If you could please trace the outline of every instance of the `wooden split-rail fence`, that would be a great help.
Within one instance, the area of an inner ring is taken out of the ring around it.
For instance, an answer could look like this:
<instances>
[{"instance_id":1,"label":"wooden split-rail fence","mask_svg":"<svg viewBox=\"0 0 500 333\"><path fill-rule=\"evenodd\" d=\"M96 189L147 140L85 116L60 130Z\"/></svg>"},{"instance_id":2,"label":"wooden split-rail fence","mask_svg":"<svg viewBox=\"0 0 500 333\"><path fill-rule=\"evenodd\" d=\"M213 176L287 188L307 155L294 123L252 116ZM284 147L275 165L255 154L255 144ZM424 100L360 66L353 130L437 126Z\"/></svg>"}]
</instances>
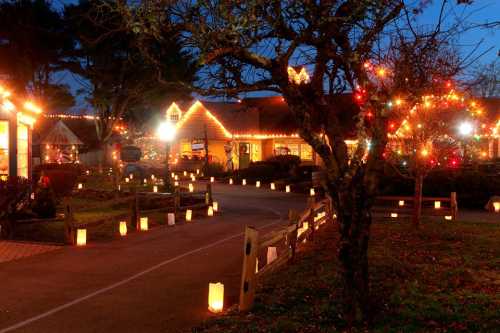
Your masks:
<instances>
[{"instance_id":1,"label":"wooden split-rail fence","mask_svg":"<svg viewBox=\"0 0 500 333\"><path fill-rule=\"evenodd\" d=\"M248 311L253 306L256 288L259 280L268 274L291 260L294 260L298 244L304 242L308 239L312 240L320 226L334 219L334 215L331 200L327 198L316 202L314 197L309 198L307 208L300 214L292 210L289 211L289 225L277 231L272 232L265 235L264 239L259 239L259 231L255 228L250 226L246 226L243 251L244 251L241 285L240 291L239 308L240 311ZM258 257L263 257L263 253L266 253L266 264L260 269Z\"/></svg>"},{"instance_id":2,"label":"wooden split-rail fence","mask_svg":"<svg viewBox=\"0 0 500 333\"><path fill-rule=\"evenodd\" d=\"M397 218L401 216L410 216L413 214L414 204L414 197L410 196L378 196L376 199L376 203L371 212L382 214L387 217L393 218ZM458 205L456 192L451 192L449 197L422 197L422 216L442 216L449 220L456 220L458 212Z\"/></svg>"},{"instance_id":3,"label":"wooden split-rail fence","mask_svg":"<svg viewBox=\"0 0 500 333\"><path fill-rule=\"evenodd\" d=\"M22 225L37 223L64 222L65 242L72 245L76 245L77 229L85 229L101 225L110 221L117 222L121 220L128 220L132 227L138 229L139 225L140 216L158 212L173 212L177 218L188 209L194 210L207 208L208 206L213 204L212 189L211 184L207 184L206 191L182 192L177 188L174 193L165 193L145 192L131 191L129 196L114 199L90 206L85 206L85 211L96 210L110 208L125 204L129 204L129 208L127 212L111 216L105 216L86 221L78 221L75 217L73 206L68 198L63 200L64 206L64 215L50 219L39 219L19 220L15 223ZM167 205L163 207L151 209L140 209L140 198L152 199L165 198L173 198L173 206ZM203 198L203 202L189 205L181 205L181 197L199 197Z\"/></svg>"}]
</instances>

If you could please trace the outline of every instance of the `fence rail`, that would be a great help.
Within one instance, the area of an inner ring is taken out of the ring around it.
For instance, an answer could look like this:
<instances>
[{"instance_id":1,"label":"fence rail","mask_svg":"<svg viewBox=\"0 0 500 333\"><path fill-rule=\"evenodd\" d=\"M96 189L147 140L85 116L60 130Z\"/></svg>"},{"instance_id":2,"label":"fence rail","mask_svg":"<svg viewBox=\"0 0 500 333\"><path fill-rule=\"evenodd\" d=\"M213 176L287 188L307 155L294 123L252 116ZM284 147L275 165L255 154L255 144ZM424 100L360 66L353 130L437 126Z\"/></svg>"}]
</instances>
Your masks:
<instances>
[{"instance_id":1,"label":"fence rail","mask_svg":"<svg viewBox=\"0 0 500 333\"><path fill-rule=\"evenodd\" d=\"M444 216L450 220L456 220L458 212L458 206L456 192L451 192L449 197L422 197L422 216ZM391 217L397 217L400 215L413 215L414 197L410 196L380 196L375 199L377 203L381 203L384 205L376 205L372 208L372 212L378 213L382 213L386 215L394 215ZM433 205L428 205L429 202L433 202ZM386 204L390 202L390 206ZM440 204L445 203L445 206Z\"/></svg>"},{"instance_id":2,"label":"fence rail","mask_svg":"<svg viewBox=\"0 0 500 333\"><path fill-rule=\"evenodd\" d=\"M308 207L300 214L292 210L289 211L289 224L285 227L277 231L266 234L262 240L259 240L259 231L255 228L250 226L246 226L243 250L244 255L240 293L239 308L240 311L249 311L253 305L256 287L259 279L261 279L284 264L295 258L296 249L299 242L303 241L308 237L312 239L315 230L328 221L333 219L332 204L329 198L315 202L313 197L308 200ZM267 249L266 258L267 256L266 264L259 270L258 265L259 253Z\"/></svg>"}]
</instances>

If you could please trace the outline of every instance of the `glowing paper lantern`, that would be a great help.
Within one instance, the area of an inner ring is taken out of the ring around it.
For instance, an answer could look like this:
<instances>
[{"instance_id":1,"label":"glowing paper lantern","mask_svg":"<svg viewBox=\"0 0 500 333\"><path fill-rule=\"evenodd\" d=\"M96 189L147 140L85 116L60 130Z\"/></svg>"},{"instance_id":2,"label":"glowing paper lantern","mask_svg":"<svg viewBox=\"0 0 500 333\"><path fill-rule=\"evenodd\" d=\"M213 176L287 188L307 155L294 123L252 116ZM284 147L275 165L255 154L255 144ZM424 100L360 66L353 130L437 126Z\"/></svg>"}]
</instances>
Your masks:
<instances>
[{"instance_id":1,"label":"glowing paper lantern","mask_svg":"<svg viewBox=\"0 0 500 333\"><path fill-rule=\"evenodd\" d=\"M147 184L147 180L148 179L144 178L143 183L146 184Z\"/></svg>"},{"instance_id":2,"label":"glowing paper lantern","mask_svg":"<svg viewBox=\"0 0 500 333\"><path fill-rule=\"evenodd\" d=\"M210 177L210 182L213 183L214 181L214 177Z\"/></svg>"},{"instance_id":3,"label":"glowing paper lantern","mask_svg":"<svg viewBox=\"0 0 500 333\"><path fill-rule=\"evenodd\" d=\"M141 217L140 220L140 230L143 231L147 231L148 229L148 217Z\"/></svg>"},{"instance_id":4,"label":"glowing paper lantern","mask_svg":"<svg viewBox=\"0 0 500 333\"><path fill-rule=\"evenodd\" d=\"M439 201L435 201L434 204L434 208L436 209L440 209L441 207L441 202Z\"/></svg>"},{"instance_id":5,"label":"glowing paper lantern","mask_svg":"<svg viewBox=\"0 0 500 333\"><path fill-rule=\"evenodd\" d=\"M312 188L310 190L310 196L315 196L315 190L316 189Z\"/></svg>"},{"instance_id":6,"label":"glowing paper lantern","mask_svg":"<svg viewBox=\"0 0 500 333\"><path fill-rule=\"evenodd\" d=\"M78 188L79 190L83 189L83 184L81 183L78 184Z\"/></svg>"},{"instance_id":7,"label":"glowing paper lantern","mask_svg":"<svg viewBox=\"0 0 500 333\"><path fill-rule=\"evenodd\" d=\"M291 191L290 185L286 185L285 191L287 192L285 193L290 193Z\"/></svg>"},{"instance_id":8,"label":"glowing paper lantern","mask_svg":"<svg viewBox=\"0 0 500 333\"><path fill-rule=\"evenodd\" d=\"M247 183L246 184L246 179L244 179L242 180L242 184L244 187Z\"/></svg>"},{"instance_id":9,"label":"glowing paper lantern","mask_svg":"<svg viewBox=\"0 0 500 333\"><path fill-rule=\"evenodd\" d=\"M403 200L399 200L399 206L404 206L405 205L405 201Z\"/></svg>"},{"instance_id":10,"label":"glowing paper lantern","mask_svg":"<svg viewBox=\"0 0 500 333\"><path fill-rule=\"evenodd\" d=\"M179 186L179 182L177 181L175 181L174 184L174 186L177 186L175 187Z\"/></svg>"},{"instance_id":11,"label":"glowing paper lantern","mask_svg":"<svg viewBox=\"0 0 500 333\"><path fill-rule=\"evenodd\" d=\"M86 175L90 175L90 170L86 170ZM48 156L47 155L47 157L48 157Z\"/></svg>"},{"instance_id":12,"label":"glowing paper lantern","mask_svg":"<svg viewBox=\"0 0 500 333\"><path fill-rule=\"evenodd\" d=\"M398 214L396 213L391 213L390 217L391 215L391 218L397 218L398 216Z\"/></svg>"},{"instance_id":13,"label":"glowing paper lantern","mask_svg":"<svg viewBox=\"0 0 500 333\"><path fill-rule=\"evenodd\" d=\"M185 218L187 222L190 222L192 219L192 211L193 210L189 209L185 211L187 212L186 213Z\"/></svg>"},{"instance_id":14,"label":"glowing paper lantern","mask_svg":"<svg viewBox=\"0 0 500 333\"><path fill-rule=\"evenodd\" d=\"M273 262L273 261L277 259L277 248L275 247L268 247L267 256L267 264L269 264Z\"/></svg>"},{"instance_id":15,"label":"glowing paper lantern","mask_svg":"<svg viewBox=\"0 0 500 333\"><path fill-rule=\"evenodd\" d=\"M275 188L275 184L273 181L270 185L270 189L273 190L277 189Z\"/></svg>"},{"instance_id":16,"label":"glowing paper lantern","mask_svg":"<svg viewBox=\"0 0 500 333\"><path fill-rule=\"evenodd\" d=\"M260 188L261 183L259 182L261 181L256 181L256 187L259 188Z\"/></svg>"},{"instance_id":17,"label":"glowing paper lantern","mask_svg":"<svg viewBox=\"0 0 500 333\"><path fill-rule=\"evenodd\" d=\"M193 175L191 175L191 181L193 181L193 183L196 179L197 178Z\"/></svg>"},{"instance_id":18,"label":"glowing paper lantern","mask_svg":"<svg viewBox=\"0 0 500 333\"><path fill-rule=\"evenodd\" d=\"M130 180L127 176L125 179L126 184L127 182L128 184Z\"/></svg>"},{"instance_id":19,"label":"glowing paper lantern","mask_svg":"<svg viewBox=\"0 0 500 333\"><path fill-rule=\"evenodd\" d=\"M168 213L167 216L167 222L168 226L174 226L175 224L175 214L173 213Z\"/></svg>"},{"instance_id":20,"label":"glowing paper lantern","mask_svg":"<svg viewBox=\"0 0 500 333\"><path fill-rule=\"evenodd\" d=\"M196 169L196 174L199 175L200 171L199 169Z\"/></svg>"},{"instance_id":21,"label":"glowing paper lantern","mask_svg":"<svg viewBox=\"0 0 500 333\"><path fill-rule=\"evenodd\" d=\"M86 229L77 229L76 244L78 246L85 246L86 244L86 237L87 233Z\"/></svg>"},{"instance_id":22,"label":"glowing paper lantern","mask_svg":"<svg viewBox=\"0 0 500 333\"><path fill-rule=\"evenodd\" d=\"M229 180L229 184L232 185L233 185L233 180L231 177Z\"/></svg>"},{"instance_id":23,"label":"glowing paper lantern","mask_svg":"<svg viewBox=\"0 0 500 333\"><path fill-rule=\"evenodd\" d=\"M119 232L121 236L126 236L127 234L127 223L124 221L120 221L119 228Z\"/></svg>"},{"instance_id":24,"label":"glowing paper lantern","mask_svg":"<svg viewBox=\"0 0 500 333\"><path fill-rule=\"evenodd\" d=\"M209 216L213 216L214 214L213 206L208 206L207 215Z\"/></svg>"},{"instance_id":25,"label":"glowing paper lantern","mask_svg":"<svg viewBox=\"0 0 500 333\"><path fill-rule=\"evenodd\" d=\"M152 181L153 180L155 179L155 175L153 173L151 176Z\"/></svg>"},{"instance_id":26,"label":"glowing paper lantern","mask_svg":"<svg viewBox=\"0 0 500 333\"><path fill-rule=\"evenodd\" d=\"M193 192L194 191L194 187L192 183L189 183L188 188L189 188L189 192Z\"/></svg>"},{"instance_id":27,"label":"glowing paper lantern","mask_svg":"<svg viewBox=\"0 0 500 333\"><path fill-rule=\"evenodd\" d=\"M498 213L499 211L500 213L500 202L493 202L494 211Z\"/></svg>"},{"instance_id":28,"label":"glowing paper lantern","mask_svg":"<svg viewBox=\"0 0 500 333\"><path fill-rule=\"evenodd\" d=\"M131 173L129 176L130 179L132 180L134 177L135 176Z\"/></svg>"},{"instance_id":29,"label":"glowing paper lantern","mask_svg":"<svg viewBox=\"0 0 500 333\"><path fill-rule=\"evenodd\" d=\"M171 174L171 178L175 178L175 174L173 171Z\"/></svg>"},{"instance_id":30,"label":"glowing paper lantern","mask_svg":"<svg viewBox=\"0 0 500 333\"><path fill-rule=\"evenodd\" d=\"M158 188L155 184L155 186L153 186L153 192L156 193L158 192Z\"/></svg>"},{"instance_id":31,"label":"glowing paper lantern","mask_svg":"<svg viewBox=\"0 0 500 333\"><path fill-rule=\"evenodd\" d=\"M118 187L118 191L121 191L121 185L119 183Z\"/></svg>"},{"instance_id":32,"label":"glowing paper lantern","mask_svg":"<svg viewBox=\"0 0 500 333\"><path fill-rule=\"evenodd\" d=\"M184 171L183 174L185 176L187 176L187 171Z\"/></svg>"},{"instance_id":33,"label":"glowing paper lantern","mask_svg":"<svg viewBox=\"0 0 500 333\"><path fill-rule=\"evenodd\" d=\"M214 201L212 205L213 207L214 212L217 212L218 210L218 202L216 202Z\"/></svg>"},{"instance_id":34,"label":"glowing paper lantern","mask_svg":"<svg viewBox=\"0 0 500 333\"><path fill-rule=\"evenodd\" d=\"M214 313L218 313L222 311L223 309L224 290L224 286L222 283L218 282L219 283L209 283L209 292L208 301L209 305L208 307L209 311L213 312Z\"/></svg>"},{"instance_id":35,"label":"glowing paper lantern","mask_svg":"<svg viewBox=\"0 0 500 333\"><path fill-rule=\"evenodd\" d=\"M179 179L178 175L175 175L174 177L174 181L175 179L176 181Z\"/></svg>"},{"instance_id":36,"label":"glowing paper lantern","mask_svg":"<svg viewBox=\"0 0 500 333\"><path fill-rule=\"evenodd\" d=\"M452 216L445 216L445 218L444 216L445 220L452 220Z\"/></svg>"}]
</instances>

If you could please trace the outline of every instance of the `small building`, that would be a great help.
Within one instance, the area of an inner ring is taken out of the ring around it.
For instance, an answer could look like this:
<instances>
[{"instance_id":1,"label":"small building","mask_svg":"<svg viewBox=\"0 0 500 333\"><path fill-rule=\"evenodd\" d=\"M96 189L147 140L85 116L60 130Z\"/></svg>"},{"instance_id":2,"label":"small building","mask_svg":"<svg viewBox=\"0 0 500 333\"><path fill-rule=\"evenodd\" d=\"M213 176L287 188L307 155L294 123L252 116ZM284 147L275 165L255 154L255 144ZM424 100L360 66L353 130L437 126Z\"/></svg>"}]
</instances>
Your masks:
<instances>
[{"instance_id":1,"label":"small building","mask_svg":"<svg viewBox=\"0 0 500 333\"><path fill-rule=\"evenodd\" d=\"M31 160L32 151L31 147L32 137L32 131L37 116L43 111L30 101L21 101L0 85L0 177L4 178L8 176L15 177L21 177L31 179L32 164Z\"/></svg>"},{"instance_id":2,"label":"small building","mask_svg":"<svg viewBox=\"0 0 500 333\"><path fill-rule=\"evenodd\" d=\"M66 126L62 120L59 120L42 139L40 142L40 153L41 160L45 163L74 163L79 162L79 148L83 146L83 142Z\"/></svg>"},{"instance_id":3,"label":"small building","mask_svg":"<svg viewBox=\"0 0 500 333\"><path fill-rule=\"evenodd\" d=\"M272 97L246 99L240 102L204 102L196 101L189 104L173 103L167 108L166 115L167 119L176 124L175 138L171 145L171 161L174 165L179 160L194 159L199 161L205 154L205 136L208 140L209 161L222 164L226 169L247 168L251 162L262 161L277 155L293 155L298 156L303 164L318 165L322 163L319 157L308 143L299 137L297 126L287 105L280 96ZM154 136L140 138L137 143L143 151L143 159L164 161L162 144ZM356 141L346 140L349 146L354 147Z\"/></svg>"}]
</instances>

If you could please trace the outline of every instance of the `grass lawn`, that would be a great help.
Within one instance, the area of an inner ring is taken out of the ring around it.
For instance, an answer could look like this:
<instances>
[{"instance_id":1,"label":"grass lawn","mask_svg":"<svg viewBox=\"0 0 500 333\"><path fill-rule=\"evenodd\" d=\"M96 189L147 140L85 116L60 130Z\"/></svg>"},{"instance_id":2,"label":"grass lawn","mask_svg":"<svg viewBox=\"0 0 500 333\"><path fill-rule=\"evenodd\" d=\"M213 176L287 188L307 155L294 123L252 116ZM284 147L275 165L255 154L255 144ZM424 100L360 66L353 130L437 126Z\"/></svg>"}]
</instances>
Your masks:
<instances>
[{"instance_id":1,"label":"grass lawn","mask_svg":"<svg viewBox=\"0 0 500 333\"><path fill-rule=\"evenodd\" d=\"M449 223L424 222L420 230L416 231L410 224L390 221L373 223L369 253L373 309L375 316L373 326L368 328L359 323L354 332L500 332L500 224L463 222ZM335 226L329 225L317 234L315 241L302 245L296 262L287 266L267 279L257 294L255 307L250 313L241 315L231 308L225 315L208 321L199 327L194 328L192 332L331 332L344 331L346 327L340 311L341 301L341 282L338 269L339 265L337 258L338 233Z\"/></svg>"}]
</instances>

